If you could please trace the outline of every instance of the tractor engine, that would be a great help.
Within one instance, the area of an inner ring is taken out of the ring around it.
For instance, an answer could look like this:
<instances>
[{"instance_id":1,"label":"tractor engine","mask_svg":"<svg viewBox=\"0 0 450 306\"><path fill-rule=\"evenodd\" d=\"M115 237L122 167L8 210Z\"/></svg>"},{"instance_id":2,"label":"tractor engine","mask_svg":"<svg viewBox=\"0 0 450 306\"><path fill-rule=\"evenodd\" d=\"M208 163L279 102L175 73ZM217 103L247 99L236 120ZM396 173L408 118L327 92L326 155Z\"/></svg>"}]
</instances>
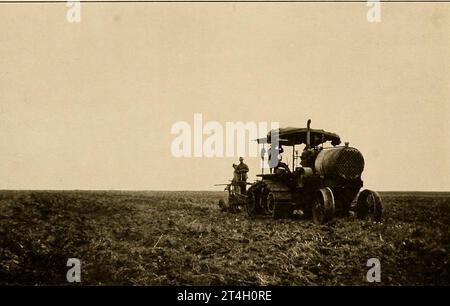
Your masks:
<instances>
[{"instance_id":1,"label":"tractor engine","mask_svg":"<svg viewBox=\"0 0 450 306\"><path fill-rule=\"evenodd\" d=\"M320 175L326 178L339 180L350 181L360 178L364 168L364 159L360 151L355 148L347 146L341 147L325 148L318 153L314 164L316 172Z\"/></svg>"}]
</instances>

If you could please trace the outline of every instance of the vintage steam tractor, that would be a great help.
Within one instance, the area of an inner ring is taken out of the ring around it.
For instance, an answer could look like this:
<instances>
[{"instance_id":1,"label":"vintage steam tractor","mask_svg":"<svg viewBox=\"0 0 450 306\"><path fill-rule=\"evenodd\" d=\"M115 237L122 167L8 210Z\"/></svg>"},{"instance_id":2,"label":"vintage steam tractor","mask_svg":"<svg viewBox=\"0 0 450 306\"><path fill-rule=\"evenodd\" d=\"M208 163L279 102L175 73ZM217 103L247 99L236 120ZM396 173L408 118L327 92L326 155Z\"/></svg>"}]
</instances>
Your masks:
<instances>
[{"instance_id":1,"label":"vintage steam tractor","mask_svg":"<svg viewBox=\"0 0 450 306\"><path fill-rule=\"evenodd\" d=\"M360 192L363 182L360 178L364 168L364 159L360 151L352 147L347 143L343 146L338 146L341 142L340 137L336 134L319 129L310 129L311 120L308 120L307 128L296 128L288 127L270 131L265 138L256 139L262 146L262 159L264 164L266 155L268 155L270 169L270 173L264 173L264 167L262 173L257 175L260 179L251 185L248 189L245 196L245 205L248 215L269 214L276 218L289 218L295 213L312 218L315 223L320 224L326 223L336 216L348 216L351 208L355 210L357 217L362 218L369 216L376 221L381 221L382 208L381 199L377 192L366 189ZM292 151L292 163L291 168L282 161L282 153L286 147ZM296 151L296 146L305 144L305 146L301 154ZM326 142L331 142L331 147L323 147ZM356 206L351 207L352 203L357 196ZM266 150L267 146L271 147Z\"/></svg>"}]
</instances>

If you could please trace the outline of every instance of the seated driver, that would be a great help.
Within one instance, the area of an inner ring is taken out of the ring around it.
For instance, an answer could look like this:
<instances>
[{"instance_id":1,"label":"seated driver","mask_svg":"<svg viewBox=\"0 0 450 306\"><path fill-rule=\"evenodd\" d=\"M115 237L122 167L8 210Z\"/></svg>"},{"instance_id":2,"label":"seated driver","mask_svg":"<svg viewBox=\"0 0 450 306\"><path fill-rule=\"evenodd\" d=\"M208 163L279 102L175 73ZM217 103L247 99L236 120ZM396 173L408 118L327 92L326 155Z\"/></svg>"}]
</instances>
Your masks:
<instances>
[{"instance_id":1,"label":"seated driver","mask_svg":"<svg viewBox=\"0 0 450 306\"><path fill-rule=\"evenodd\" d=\"M279 159L278 164L275 168L275 173L289 173L291 172L287 164L283 162L282 161L282 156L280 155Z\"/></svg>"}]
</instances>

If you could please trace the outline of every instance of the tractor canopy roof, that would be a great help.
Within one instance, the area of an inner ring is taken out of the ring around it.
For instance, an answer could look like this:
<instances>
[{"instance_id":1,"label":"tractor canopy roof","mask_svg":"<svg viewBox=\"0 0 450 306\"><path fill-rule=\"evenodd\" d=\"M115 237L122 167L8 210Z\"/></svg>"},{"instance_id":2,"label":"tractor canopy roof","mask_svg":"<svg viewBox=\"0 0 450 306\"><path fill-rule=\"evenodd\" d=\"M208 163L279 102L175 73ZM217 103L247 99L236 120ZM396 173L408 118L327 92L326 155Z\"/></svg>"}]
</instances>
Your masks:
<instances>
[{"instance_id":1,"label":"tractor canopy roof","mask_svg":"<svg viewBox=\"0 0 450 306\"><path fill-rule=\"evenodd\" d=\"M279 144L284 145L291 146L301 144L307 144L307 128L301 128L287 127L285 128L275 129L270 131L265 138L261 138L257 139L257 143L271 143L271 134L275 135L278 131L279 139ZM329 140L333 146L339 145L341 143L339 135L319 129L310 129L310 146L317 146Z\"/></svg>"}]
</instances>

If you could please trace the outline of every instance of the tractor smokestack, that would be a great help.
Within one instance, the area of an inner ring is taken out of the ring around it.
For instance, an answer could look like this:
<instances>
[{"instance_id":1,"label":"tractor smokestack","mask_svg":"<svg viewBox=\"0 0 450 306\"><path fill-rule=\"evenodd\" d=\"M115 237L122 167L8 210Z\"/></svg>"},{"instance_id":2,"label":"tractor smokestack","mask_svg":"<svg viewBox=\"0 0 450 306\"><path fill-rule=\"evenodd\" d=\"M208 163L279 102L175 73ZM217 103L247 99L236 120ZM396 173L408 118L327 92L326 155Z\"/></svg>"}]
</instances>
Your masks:
<instances>
[{"instance_id":1,"label":"tractor smokestack","mask_svg":"<svg viewBox=\"0 0 450 306\"><path fill-rule=\"evenodd\" d=\"M310 139L310 129L311 119L308 119L307 124L307 148L310 148L311 144Z\"/></svg>"}]
</instances>

